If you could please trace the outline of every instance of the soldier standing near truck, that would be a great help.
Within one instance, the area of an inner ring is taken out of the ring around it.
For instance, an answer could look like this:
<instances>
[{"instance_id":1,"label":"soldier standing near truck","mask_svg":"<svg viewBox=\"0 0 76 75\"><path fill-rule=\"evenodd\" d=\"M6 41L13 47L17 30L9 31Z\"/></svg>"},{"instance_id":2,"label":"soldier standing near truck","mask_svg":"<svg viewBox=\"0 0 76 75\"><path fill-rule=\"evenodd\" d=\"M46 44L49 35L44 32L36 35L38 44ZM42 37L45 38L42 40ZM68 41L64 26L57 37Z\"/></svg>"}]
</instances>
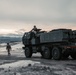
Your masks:
<instances>
[{"instance_id":1,"label":"soldier standing near truck","mask_svg":"<svg viewBox=\"0 0 76 75\"><path fill-rule=\"evenodd\" d=\"M11 55L10 50L11 50L11 46L8 42L6 48L6 49L8 53L8 57L9 56Z\"/></svg>"}]
</instances>

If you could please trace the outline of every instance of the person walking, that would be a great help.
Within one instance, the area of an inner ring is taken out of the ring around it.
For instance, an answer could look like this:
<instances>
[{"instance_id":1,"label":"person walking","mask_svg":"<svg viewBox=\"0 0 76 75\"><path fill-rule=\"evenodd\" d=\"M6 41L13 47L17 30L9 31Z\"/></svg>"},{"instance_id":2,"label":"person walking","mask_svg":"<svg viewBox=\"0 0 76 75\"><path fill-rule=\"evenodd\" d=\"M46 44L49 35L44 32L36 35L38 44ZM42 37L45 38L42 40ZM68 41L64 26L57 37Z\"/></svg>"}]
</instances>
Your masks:
<instances>
[{"instance_id":1,"label":"person walking","mask_svg":"<svg viewBox=\"0 0 76 75\"><path fill-rule=\"evenodd\" d=\"M11 46L8 42L6 47L8 54L9 57L11 55L10 50L11 50Z\"/></svg>"}]
</instances>

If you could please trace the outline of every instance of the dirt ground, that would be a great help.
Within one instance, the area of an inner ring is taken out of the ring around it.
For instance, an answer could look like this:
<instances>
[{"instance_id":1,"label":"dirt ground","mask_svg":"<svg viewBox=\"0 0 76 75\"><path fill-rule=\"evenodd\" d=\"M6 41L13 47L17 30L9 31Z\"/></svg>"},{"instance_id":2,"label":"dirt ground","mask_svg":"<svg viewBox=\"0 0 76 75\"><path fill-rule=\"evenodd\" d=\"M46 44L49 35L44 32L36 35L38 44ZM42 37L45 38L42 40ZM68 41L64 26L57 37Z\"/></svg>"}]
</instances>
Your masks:
<instances>
[{"instance_id":1,"label":"dirt ground","mask_svg":"<svg viewBox=\"0 0 76 75\"><path fill-rule=\"evenodd\" d=\"M41 58L41 55L39 53L35 54L33 54L32 58L27 58L25 57L22 49L20 48L22 47L21 45L19 49L18 46L19 45L12 46L13 48L13 50L11 52L11 56L8 56L6 51L0 51L0 75L76 75L76 60L74 60L69 57L69 59L65 60L58 60L60 61L56 60L50 59L49 60ZM5 47L2 48L5 49Z\"/></svg>"}]
</instances>

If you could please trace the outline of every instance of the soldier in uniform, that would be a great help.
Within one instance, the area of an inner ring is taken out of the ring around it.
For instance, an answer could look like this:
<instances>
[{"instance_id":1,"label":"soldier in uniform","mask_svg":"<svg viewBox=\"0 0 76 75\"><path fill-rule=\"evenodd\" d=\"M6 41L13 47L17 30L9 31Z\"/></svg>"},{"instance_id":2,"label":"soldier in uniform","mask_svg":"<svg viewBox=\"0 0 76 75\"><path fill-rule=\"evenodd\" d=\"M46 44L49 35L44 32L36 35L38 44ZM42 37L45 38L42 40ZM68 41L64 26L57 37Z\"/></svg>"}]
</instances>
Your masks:
<instances>
[{"instance_id":1,"label":"soldier in uniform","mask_svg":"<svg viewBox=\"0 0 76 75\"><path fill-rule=\"evenodd\" d=\"M10 53L11 47L9 43L7 43L6 50L7 48L8 56L12 55Z\"/></svg>"},{"instance_id":2,"label":"soldier in uniform","mask_svg":"<svg viewBox=\"0 0 76 75\"><path fill-rule=\"evenodd\" d=\"M36 29L38 28L34 25L33 29L30 31L36 34L38 29Z\"/></svg>"},{"instance_id":3,"label":"soldier in uniform","mask_svg":"<svg viewBox=\"0 0 76 75\"><path fill-rule=\"evenodd\" d=\"M34 28L31 30L37 31L38 30L36 26L34 24Z\"/></svg>"}]
</instances>

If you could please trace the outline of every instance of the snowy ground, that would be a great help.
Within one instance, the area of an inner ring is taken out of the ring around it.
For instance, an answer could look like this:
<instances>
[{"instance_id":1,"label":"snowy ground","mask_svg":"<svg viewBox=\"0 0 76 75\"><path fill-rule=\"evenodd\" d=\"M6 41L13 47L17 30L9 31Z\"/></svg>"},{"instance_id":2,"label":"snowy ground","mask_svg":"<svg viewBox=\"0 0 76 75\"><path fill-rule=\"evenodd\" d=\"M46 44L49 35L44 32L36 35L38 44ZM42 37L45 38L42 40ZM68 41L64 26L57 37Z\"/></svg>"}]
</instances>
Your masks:
<instances>
[{"instance_id":1,"label":"snowy ground","mask_svg":"<svg viewBox=\"0 0 76 75\"><path fill-rule=\"evenodd\" d=\"M11 56L9 56L8 57L7 52L5 47L0 47L0 75L76 75L76 60L69 59L67 60L61 60L59 61L51 59L52 60L48 60L41 58L41 55L39 53L35 54L33 54L32 58L29 58L29 59L24 56L24 53L22 49L22 45L21 43L17 43L19 44L12 45Z\"/></svg>"}]
</instances>

